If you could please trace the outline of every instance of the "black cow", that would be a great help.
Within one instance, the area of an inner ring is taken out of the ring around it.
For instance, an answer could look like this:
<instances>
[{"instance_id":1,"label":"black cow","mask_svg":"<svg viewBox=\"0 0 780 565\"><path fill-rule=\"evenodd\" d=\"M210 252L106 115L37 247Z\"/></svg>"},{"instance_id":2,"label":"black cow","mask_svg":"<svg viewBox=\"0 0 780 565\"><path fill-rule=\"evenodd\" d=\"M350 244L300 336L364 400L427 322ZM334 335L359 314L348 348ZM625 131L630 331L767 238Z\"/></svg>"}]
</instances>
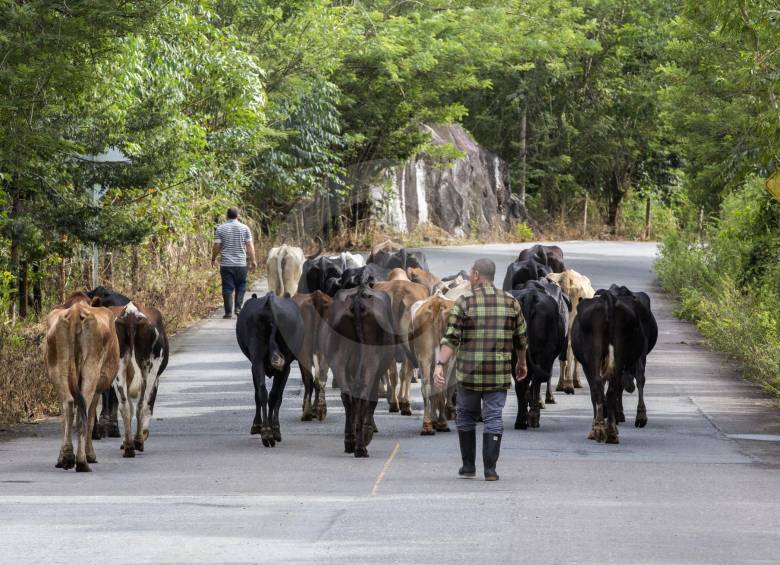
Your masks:
<instances>
[{"instance_id":1,"label":"black cow","mask_svg":"<svg viewBox=\"0 0 780 565\"><path fill-rule=\"evenodd\" d=\"M600 442L619 443L617 426L621 395L628 375L644 384L644 371L637 375L637 362L644 370L644 359L653 343L651 328L648 324L652 316L646 301L633 294L611 290L599 291L594 298L583 300L579 303L571 334L573 352L576 359L582 366L589 383L594 414L592 429L588 437ZM637 427L643 424L638 410ZM605 383L609 385L605 395L604 387Z\"/></svg>"},{"instance_id":2,"label":"black cow","mask_svg":"<svg viewBox=\"0 0 780 565\"><path fill-rule=\"evenodd\" d=\"M555 273L560 273L566 270L563 258L563 252L561 248L557 246L547 246L538 244L521 251L518 257L517 261L524 261L533 258L538 262L549 267Z\"/></svg>"},{"instance_id":3,"label":"black cow","mask_svg":"<svg viewBox=\"0 0 780 565\"><path fill-rule=\"evenodd\" d=\"M341 390L341 397L346 413L344 445L346 453L354 453L355 457L368 457L367 447L371 442L374 431L373 415L378 401L379 385L382 377L394 361L397 343L392 324L391 300L386 293L361 286L356 288L340 291L331 306L328 319L329 330L321 333L321 348L328 358L328 363Z\"/></svg>"},{"instance_id":4,"label":"black cow","mask_svg":"<svg viewBox=\"0 0 780 565\"><path fill-rule=\"evenodd\" d=\"M559 314L564 324L565 331L568 332L569 322L569 318L572 306L571 301L567 294L556 284L546 278L538 280L530 281L521 286L521 290L533 288L543 292L553 298L558 306ZM556 404L552 389L551 381L547 381L545 404ZM566 347L565 344L559 358L562 372L566 355Z\"/></svg>"},{"instance_id":5,"label":"black cow","mask_svg":"<svg viewBox=\"0 0 780 565\"><path fill-rule=\"evenodd\" d=\"M376 282L387 280L390 270L382 267L374 263L370 263L363 267L348 269L343 272L340 281L340 290L355 288L362 285L371 286Z\"/></svg>"},{"instance_id":6,"label":"black cow","mask_svg":"<svg viewBox=\"0 0 780 565\"><path fill-rule=\"evenodd\" d=\"M298 307L292 299L286 296L280 298L273 293L269 293L260 298L253 294L251 299L244 304L238 317L236 328L237 341L242 352L251 361L253 382L255 391L256 412L251 429L251 434L260 434L265 447L274 447L276 442L281 442L279 415L284 389L290 372L290 366L303 344L303 321ZM266 386L266 377L274 379L269 396Z\"/></svg>"},{"instance_id":7,"label":"black cow","mask_svg":"<svg viewBox=\"0 0 780 565\"><path fill-rule=\"evenodd\" d=\"M540 392L542 383L550 383L553 365L562 352L565 345L566 326L560 315L557 302L545 290L530 285L526 288L509 292L520 302L527 327L528 347L526 354L528 376L520 382L515 381L515 389L518 401L518 412L515 424L515 429L539 428L541 403ZM512 369L516 364L515 354L513 352Z\"/></svg>"},{"instance_id":8,"label":"black cow","mask_svg":"<svg viewBox=\"0 0 780 565\"><path fill-rule=\"evenodd\" d=\"M658 336L658 326L651 309L650 297L645 292L633 292L624 286L613 285L607 290L599 290L596 294L603 294L608 292L616 296L633 296L641 305L638 312L644 333L647 338L647 351L641 355L632 369L623 373L622 377L623 385L623 390L632 393L636 385L638 392L638 402L635 423L635 427L642 428L647 425L647 417L643 394L645 379L646 357L655 347ZM622 393L619 398L617 418L618 423L625 422L622 398Z\"/></svg>"},{"instance_id":9,"label":"black cow","mask_svg":"<svg viewBox=\"0 0 780 565\"><path fill-rule=\"evenodd\" d=\"M420 268L426 271L429 271L426 257L424 253L420 251L409 251L402 248L397 250L386 249L374 250L367 260L367 264L375 264L386 269L391 270L394 268L400 268L405 270L408 268Z\"/></svg>"},{"instance_id":10,"label":"black cow","mask_svg":"<svg viewBox=\"0 0 780 565\"><path fill-rule=\"evenodd\" d=\"M113 386L102 393L101 402L102 405L100 414L93 428L92 436L93 440L98 440L104 437L112 437L116 438L121 437L118 425L118 399ZM84 293L91 298L100 298L100 306L109 307L114 307L125 306L131 301L129 297L102 286L98 286Z\"/></svg>"},{"instance_id":11,"label":"black cow","mask_svg":"<svg viewBox=\"0 0 780 565\"><path fill-rule=\"evenodd\" d=\"M319 256L319 257L307 259L303 264L302 271L297 290L298 293L307 294L319 290L331 296L333 296L338 290L338 283L343 271L343 261L339 256L335 257Z\"/></svg>"},{"instance_id":12,"label":"black cow","mask_svg":"<svg viewBox=\"0 0 780 565\"><path fill-rule=\"evenodd\" d=\"M508 266L502 288L506 291L518 289L526 282L537 280L544 277L551 272L550 268L546 265L539 262L533 258L515 261Z\"/></svg>"}]
</instances>

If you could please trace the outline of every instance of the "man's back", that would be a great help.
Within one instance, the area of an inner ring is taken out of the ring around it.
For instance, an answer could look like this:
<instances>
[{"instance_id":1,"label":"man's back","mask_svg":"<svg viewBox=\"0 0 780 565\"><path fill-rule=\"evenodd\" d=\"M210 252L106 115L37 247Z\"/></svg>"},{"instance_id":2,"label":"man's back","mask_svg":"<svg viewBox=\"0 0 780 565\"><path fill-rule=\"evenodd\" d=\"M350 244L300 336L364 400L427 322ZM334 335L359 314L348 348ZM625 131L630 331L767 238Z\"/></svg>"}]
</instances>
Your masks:
<instances>
[{"instance_id":1,"label":"man's back","mask_svg":"<svg viewBox=\"0 0 780 565\"><path fill-rule=\"evenodd\" d=\"M221 245L220 255L221 253L220 266L245 267L247 263L247 257L245 245L247 241L252 241L251 232L247 226L236 219L232 219L216 227L215 242Z\"/></svg>"}]
</instances>

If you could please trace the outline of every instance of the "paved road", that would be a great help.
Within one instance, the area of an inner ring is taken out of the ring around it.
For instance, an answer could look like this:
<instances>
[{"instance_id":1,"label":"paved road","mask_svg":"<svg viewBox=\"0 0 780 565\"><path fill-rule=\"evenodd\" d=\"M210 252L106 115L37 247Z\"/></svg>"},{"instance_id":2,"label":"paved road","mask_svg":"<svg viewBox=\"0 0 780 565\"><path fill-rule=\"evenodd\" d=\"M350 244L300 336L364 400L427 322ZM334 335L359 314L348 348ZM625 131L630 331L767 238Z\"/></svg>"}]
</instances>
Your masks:
<instances>
[{"instance_id":1,"label":"paved road","mask_svg":"<svg viewBox=\"0 0 780 565\"><path fill-rule=\"evenodd\" d=\"M233 322L212 318L176 338L173 359L162 381L148 449L133 460L122 460L117 439L95 444L100 462L89 475L57 470L58 428L55 423L36 426L37 436L0 441L0 562L41 562L182 563L186 562L331 563L749 563L780 562L780 417L756 388L740 381L733 363L705 349L693 327L672 317L670 301L660 294L651 267L656 248L649 243L563 243L568 265L592 277L596 288L616 282L651 293L660 327L659 345L649 360L646 396L649 418L648 428L621 427L620 446L597 444L586 439L592 413L587 395L557 396L558 404L544 410L539 431L512 431L516 405L512 394L504 415L507 428L496 483L455 479L459 458L455 433L422 438L419 384L415 386L414 416L388 415L384 401L377 407L379 432L370 447L371 458L358 460L343 453L343 414L337 394L329 388L326 422L299 422L302 386L296 370L287 388L282 417L283 444L268 450L249 431L254 408L248 366L235 345ZM485 246L427 250L431 270L444 275L466 267L478 256L492 256L501 272L520 246ZM628 421L633 421L635 395L625 399Z\"/></svg>"}]
</instances>

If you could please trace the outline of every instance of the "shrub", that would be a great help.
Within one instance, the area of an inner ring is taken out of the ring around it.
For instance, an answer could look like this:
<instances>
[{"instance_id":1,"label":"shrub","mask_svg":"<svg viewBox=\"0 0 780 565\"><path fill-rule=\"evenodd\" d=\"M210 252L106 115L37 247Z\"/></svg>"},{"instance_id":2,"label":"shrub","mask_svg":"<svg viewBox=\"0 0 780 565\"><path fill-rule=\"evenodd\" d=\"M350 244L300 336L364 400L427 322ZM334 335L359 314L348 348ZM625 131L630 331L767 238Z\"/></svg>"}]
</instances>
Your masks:
<instances>
[{"instance_id":1,"label":"shrub","mask_svg":"<svg viewBox=\"0 0 780 565\"><path fill-rule=\"evenodd\" d=\"M534 240L534 233L531 227L525 222L521 222L514 225L513 227L514 235L520 242L525 242Z\"/></svg>"}]
</instances>

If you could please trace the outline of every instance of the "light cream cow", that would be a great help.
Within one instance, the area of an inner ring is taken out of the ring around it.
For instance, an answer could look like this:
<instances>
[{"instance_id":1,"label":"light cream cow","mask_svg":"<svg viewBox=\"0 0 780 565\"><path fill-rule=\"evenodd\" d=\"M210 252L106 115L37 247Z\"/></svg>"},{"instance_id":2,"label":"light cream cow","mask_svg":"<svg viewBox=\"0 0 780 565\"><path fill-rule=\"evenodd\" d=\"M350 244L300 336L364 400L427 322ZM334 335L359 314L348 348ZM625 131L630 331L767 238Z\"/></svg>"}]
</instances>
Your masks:
<instances>
[{"instance_id":1,"label":"light cream cow","mask_svg":"<svg viewBox=\"0 0 780 565\"><path fill-rule=\"evenodd\" d=\"M280 246L272 248L267 259L267 269L269 290L273 292L278 296L282 296L286 293L293 295L296 293L299 280L301 276L303 264L305 260L304 252L301 248L290 246L284 244Z\"/></svg>"},{"instance_id":2,"label":"light cream cow","mask_svg":"<svg viewBox=\"0 0 780 565\"><path fill-rule=\"evenodd\" d=\"M570 336L572 327L577 314L577 306L582 299L593 298L595 293L589 278L573 270L567 270L561 273L552 273L547 275L548 279L560 286L570 299L572 308L568 323L566 359L562 361L560 375L556 389L558 391L563 391L569 394L574 394L574 388L581 388L578 371L578 364L573 354Z\"/></svg>"}]
</instances>

